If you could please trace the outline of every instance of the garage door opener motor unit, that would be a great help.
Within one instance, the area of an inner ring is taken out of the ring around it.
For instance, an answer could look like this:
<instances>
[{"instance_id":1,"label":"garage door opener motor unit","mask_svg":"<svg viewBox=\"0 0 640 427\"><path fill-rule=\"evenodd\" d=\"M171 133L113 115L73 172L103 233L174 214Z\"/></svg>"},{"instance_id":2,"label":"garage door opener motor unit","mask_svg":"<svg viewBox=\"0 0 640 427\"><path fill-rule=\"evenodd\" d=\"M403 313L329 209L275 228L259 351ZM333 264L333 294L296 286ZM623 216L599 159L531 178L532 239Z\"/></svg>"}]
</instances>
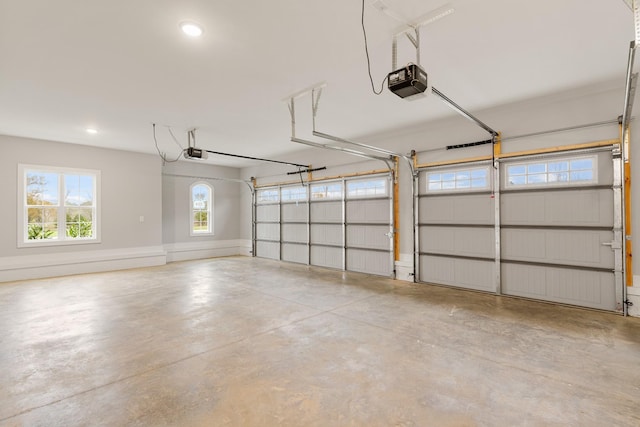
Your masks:
<instances>
[{"instance_id":1,"label":"garage door opener motor unit","mask_svg":"<svg viewBox=\"0 0 640 427\"><path fill-rule=\"evenodd\" d=\"M427 75L425 71L416 64L409 64L407 66L392 72L388 74L388 87L393 93L402 98L404 98L423 93L427 89L428 85Z\"/></svg>"}]
</instances>

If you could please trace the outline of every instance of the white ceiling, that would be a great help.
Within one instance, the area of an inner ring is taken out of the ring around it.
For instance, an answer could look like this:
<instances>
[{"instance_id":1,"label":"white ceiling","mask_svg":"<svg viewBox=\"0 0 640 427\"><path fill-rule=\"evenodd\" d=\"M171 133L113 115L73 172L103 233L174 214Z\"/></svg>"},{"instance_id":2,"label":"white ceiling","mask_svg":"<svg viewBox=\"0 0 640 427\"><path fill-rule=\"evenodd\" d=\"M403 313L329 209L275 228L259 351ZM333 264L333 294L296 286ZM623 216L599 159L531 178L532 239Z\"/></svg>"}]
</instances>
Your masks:
<instances>
[{"instance_id":1,"label":"white ceiling","mask_svg":"<svg viewBox=\"0 0 640 427\"><path fill-rule=\"evenodd\" d=\"M158 139L161 150L174 157L180 151L164 127L170 125L184 146L188 129L197 127L197 144L203 148L252 156L275 158L302 147L289 141L290 127L286 97L316 83L326 81L318 115L319 130L344 137L356 138L406 125L425 122L455 113L433 96L408 103L385 90L381 96L373 95L368 78L361 25L361 2L356 0L250 0L132 0L0 0L0 134L21 136L151 153L155 152L150 123L158 123ZM471 112L564 90L618 80L624 82L629 42L634 38L632 13L623 0L383 0L393 13L412 19L450 3L456 12L421 29L423 65L435 87ZM372 7L372 0L366 0L365 17L374 79L377 87L391 68L391 37L400 23ZM190 39L179 32L178 23L188 18L203 24L206 33L199 39ZM310 100L299 99L298 126L300 135L309 132ZM399 65L415 60L411 46L406 39L400 39ZM217 157L211 163L241 166L248 163ZM99 129L97 136L85 133L87 126Z\"/></svg>"}]
</instances>

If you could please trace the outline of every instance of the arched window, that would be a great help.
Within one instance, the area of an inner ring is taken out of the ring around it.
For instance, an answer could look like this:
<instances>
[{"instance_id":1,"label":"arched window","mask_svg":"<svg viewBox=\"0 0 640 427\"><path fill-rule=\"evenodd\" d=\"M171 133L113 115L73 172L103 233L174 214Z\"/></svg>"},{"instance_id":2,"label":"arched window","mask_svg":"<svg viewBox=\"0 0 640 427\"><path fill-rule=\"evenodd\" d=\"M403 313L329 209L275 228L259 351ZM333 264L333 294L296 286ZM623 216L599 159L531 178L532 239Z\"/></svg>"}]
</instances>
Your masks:
<instances>
[{"instance_id":1,"label":"arched window","mask_svg":"<svg viewBox=\"0 0 640 427\"><path fill-rule=\"evenodd\" d=\"M191 223L190 228L192 236L211 234L213 233L213 191L212 187L204 183L195 183L191 185L190 194L191 195L190 199Z\"/></svg>"}]
</instances>

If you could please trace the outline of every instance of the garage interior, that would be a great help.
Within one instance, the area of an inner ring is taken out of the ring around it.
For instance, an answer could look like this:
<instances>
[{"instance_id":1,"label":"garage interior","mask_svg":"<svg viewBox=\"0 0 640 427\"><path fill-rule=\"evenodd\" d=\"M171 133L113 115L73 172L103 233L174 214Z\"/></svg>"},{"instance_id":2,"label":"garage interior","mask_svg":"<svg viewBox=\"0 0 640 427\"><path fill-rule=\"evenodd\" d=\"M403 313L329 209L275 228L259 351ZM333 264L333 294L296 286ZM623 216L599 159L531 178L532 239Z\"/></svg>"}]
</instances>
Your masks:
<instances>
[{"instance_id":1,"label":"garage interior","mask_svg":"<svg viewBox=\"0 0 640 427\"><path fill-rule=\"evenodd\" d=\"M542 2L444 0L283 1L243 4L204 1L60 2L0 0L0 192L6 205L0 215L0 425L445 425L638 425L640 421L640 278L636 281L632 227L640 211L632 182L639 143L635 134L636 41L640 42L640 5L631 0Z\"/></svg>"}]
</instances>

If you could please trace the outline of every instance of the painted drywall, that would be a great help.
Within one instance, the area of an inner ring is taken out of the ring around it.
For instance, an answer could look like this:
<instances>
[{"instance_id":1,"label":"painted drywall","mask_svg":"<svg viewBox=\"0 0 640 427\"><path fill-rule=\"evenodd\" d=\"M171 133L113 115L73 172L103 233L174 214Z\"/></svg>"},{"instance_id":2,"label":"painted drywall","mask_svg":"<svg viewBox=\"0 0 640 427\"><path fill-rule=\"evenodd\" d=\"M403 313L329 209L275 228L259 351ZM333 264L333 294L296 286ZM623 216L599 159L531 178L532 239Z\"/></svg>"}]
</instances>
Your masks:
<instances>
[{"instance_id":1,"label":"painted drywall","mask_svg":"<svg viewBox=\"0 0 640 427\"><path fill-rule=\"evenodd\" d=\"M0 178L3 184L0 188L0 195L4 205L0 213L0 271L19 270L5 276L14 279L40 276L33 271L46 260L57 259L56 264L55 274L71 274L82 271L95 271L118 268L117 259L134 258L139 259L140 263L126 264L130 266L161 264L165 262L162 247L161 163L157 156L71 144L6 136L0 136ZM19 198L17 192L18 164L39 165L100 170L101 175L99 209L101 242L88 244L21 248L17 248L17 205ZM81 262L96 263L107 262L101 266L82 270L79 266ZM122 255L116 257L113 252L119 250Z\"/></svg>"},{"instance_id":2,"label":"painted drywall","mask_svg":"<svg viewBox=\"0 0 640 427\"><path fill-rule=\"evenodd\" d=\"M239 214L242 193L251 194L250 189L247 185L239 182L225 181L225 179L240 179L239 169L213 165L193 160L185 160L164 165L162 169L162 199L163 224L162 228L163 242L169 254L169 261L201 258L211 256L242 254L248 254L250 245L250 237L244 242L240 242L241 218ZM204 182L213 188L213 234L192 236L190 232L190 186L198 182ZM250 218L248 226L250 229Z\"/></svg>"}]
</instances>

